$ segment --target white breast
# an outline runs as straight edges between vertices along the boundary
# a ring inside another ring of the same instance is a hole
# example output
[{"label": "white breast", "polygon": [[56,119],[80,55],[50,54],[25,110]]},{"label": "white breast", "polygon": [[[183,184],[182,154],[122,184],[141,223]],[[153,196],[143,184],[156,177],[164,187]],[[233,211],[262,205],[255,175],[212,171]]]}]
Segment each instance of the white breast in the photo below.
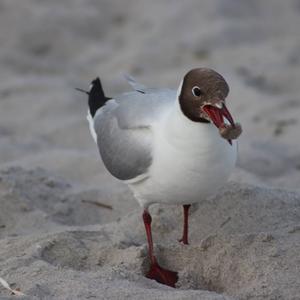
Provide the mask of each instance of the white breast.
[{"label": "white breast", "polygon": [[153,161],[149,171],[149,178],[143,181],[130,185],[133,191],[140,204],[145,207],[152,203],[185,204],[200,202],[217,191],[223,185],[224,185],[235,165],[237,154],[237,145],[235,141],[232,146],[219,135],[218,131],[213,124],[197,123],[188,120],[176,106],[174,111],[159,124],[153,128],[154,132],[154,138]]}]

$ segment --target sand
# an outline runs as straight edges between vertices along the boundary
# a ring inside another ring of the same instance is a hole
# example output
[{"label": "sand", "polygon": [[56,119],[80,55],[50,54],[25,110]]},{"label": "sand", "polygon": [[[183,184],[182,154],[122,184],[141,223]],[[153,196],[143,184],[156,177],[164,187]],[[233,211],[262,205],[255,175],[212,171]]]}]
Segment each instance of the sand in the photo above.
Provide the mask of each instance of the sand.
[{"label": "sand", "polygon": [[[0,275],[14,289],[18,289],[27,296],[16,296],[0,285],[0,299],[241,299],[300,300],[300,142],[298,137],[300,108],[300,38],[300,2],[293,0],[240,1],[236,0],[139,1],[133,0],[73,1],[1,0],[0,5]],[[151,208],[155,248],[160,264],[179,272],[179,280],[176,290],[143,277],[148,267],[146,240],[139,206],[126,186],[109,175],[101,162],[95,145],[90,135],[85,117],[87,109],[86,96],[75,91],[74,87],[87,88],[93,77],[100,76],[107,94],[113,96],[130,88],[120,75],[126,71],[148,86],[177,88],[182,75],[189,69],[198,66],[212,67],[223,74],[231,88],[228,104],[236,120],[243,124],[244,132],[239,141],[239,162],[227,185],[216,195],[191,208],[190,245],[184,246],[177,242],[182,230],[182,208],[155,205]]]}]

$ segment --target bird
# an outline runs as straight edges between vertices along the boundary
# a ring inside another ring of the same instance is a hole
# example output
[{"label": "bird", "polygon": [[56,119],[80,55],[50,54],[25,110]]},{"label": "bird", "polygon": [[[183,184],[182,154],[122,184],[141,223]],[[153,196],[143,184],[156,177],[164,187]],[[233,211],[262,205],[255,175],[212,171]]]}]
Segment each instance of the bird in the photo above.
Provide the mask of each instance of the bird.
[{"label": "bird", "polygon": [[100,155],[107,170],[116,178],[128,185],[142,209],[142,216],[147,237],[150,268],[145,277],[175,288],[178,280],[178,272],[161,267],[154,253],[151,225],[152,219],[149,208],[152,204],[157,203],[183,206],[183,233],[180,242],[188,245],[188,217],[191,204],[200,203],[208,197],[215,194],[218,189],[225,184],[236,163],[237,157],[237,138],[242,134],[242,128],[240,124],[235,122],[226,105],[226,99],[229,93],[229,87],[223,76],[214,70],[207,68],[194,68],[184,75],[177,90],[165,88],[150,88],[138,82],[129,75],[124,75],[134,90],[112,97],[106,97],[99,76],[91,82],[89,91],[79,90],[85,92],[88,96],[88,120],[91,134],[97,144]]}]

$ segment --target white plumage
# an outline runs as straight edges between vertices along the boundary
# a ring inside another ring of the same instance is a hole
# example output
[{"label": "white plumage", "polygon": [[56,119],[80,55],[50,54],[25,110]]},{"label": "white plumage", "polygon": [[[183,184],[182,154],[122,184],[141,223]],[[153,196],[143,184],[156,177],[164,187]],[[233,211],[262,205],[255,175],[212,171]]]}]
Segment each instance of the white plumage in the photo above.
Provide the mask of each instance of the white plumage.
[{"label": "white plumage", "polygon": [[224,185],[235,165],[237,154],[237,143],[234,141],[232,145],[220,137],[218,130],[211,124],[201,124],[190,121],[182,114],[176,101],[174,107],[170,107],[170,111],[156,124],[152,127],[153,135],[153,160],[148,172],[147,179],[129,184],[135,196],[141,205],[146,208],[150,203],[181,204],[186,204],[200,202],[204,200],[209,196],[217,192],[217,189]]}]

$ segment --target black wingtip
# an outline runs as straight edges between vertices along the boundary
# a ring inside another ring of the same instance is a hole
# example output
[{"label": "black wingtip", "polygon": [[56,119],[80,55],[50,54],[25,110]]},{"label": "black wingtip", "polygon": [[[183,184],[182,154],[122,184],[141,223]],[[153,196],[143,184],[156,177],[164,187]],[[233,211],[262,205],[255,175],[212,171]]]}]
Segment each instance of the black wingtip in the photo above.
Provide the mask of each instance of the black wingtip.
[{"label": "black wingtip", "polygon": [[99,92],[99,90],[101,94],[101,90],[103,93],[103,91],[100,79],[99,77],[98,77],[93,80],[92,81],[90,85],[91,85],[90,91],[89,91],[79,88],[75,87],[77,88],[74,89],[80,92],[84,93],[88,95],[90,95],[93,89],[93,92]]},{"label": "black wingtip", "polygon": [[89,96],[92,98],[96,98],[92,100],[95,100],[99,101],[101,102],[105,97],[105,96],[100,79],[99,77],[98,77],[93,80],[92,81],[90,85],[91,85],[89,93]]},{"label": "black wingtip", "polygon": [[97,87],[97,85],[101,87],[102,90],[102,87],[101,82],[99,77],[96,77],[93,81],[92,79],[91,85],[94,86],[96,85]]},{"label": "black wingtip", "polygon": [[93,118],[98,109],[104,105],[106,101],[107,101],[112,98],[110,98],[106,97],[103,90],[101,82],[99,77],[98,77],[91,81],[91,86],[89,91],[84,90],[80,88],[76,88],[74,89],[78,91],[84,93],[88,95],[88,103],[90,112]]},{"label": "black wingtip", "polygon": [[93,118],[98,109],[104,105],[110,98],[106,97],[103,90],[101,82],[99,77],[98,77],[91,81],[91,87],[89,93],[89,106],[90,112]]}]

